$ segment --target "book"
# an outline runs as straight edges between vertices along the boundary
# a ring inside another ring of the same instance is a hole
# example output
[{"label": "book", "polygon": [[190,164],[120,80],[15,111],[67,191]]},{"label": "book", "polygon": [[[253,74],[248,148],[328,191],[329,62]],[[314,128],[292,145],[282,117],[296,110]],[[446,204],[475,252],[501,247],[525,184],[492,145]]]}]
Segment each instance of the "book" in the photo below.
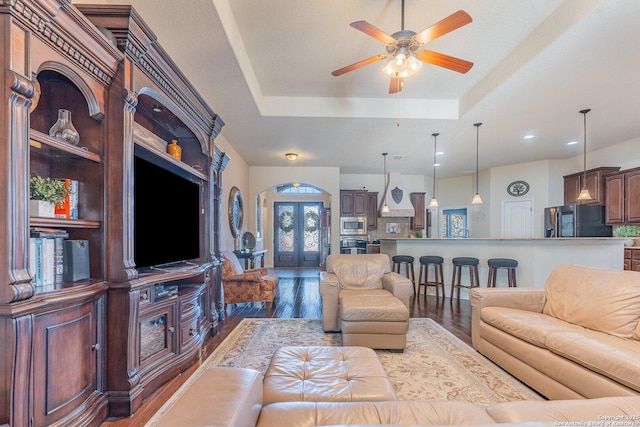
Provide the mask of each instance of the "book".
[{"label": "book", "polygon": [[54,214],[57,218],[74,219],[78,219],[78,180],[66,179],[60,179],[65,182],[65,186],[68,188],[69,192],[65,197],[65,200],[61,203],[55,206]]},{"label": "book", "polygon": [[45,286],[53,284],[61,284],[64,280],[64,253],[63,248],[64,240],[69,237],[68,233],[64,230],[59,229],[43,228],[38,227],[31,229],[30,245],[30,256],[29,263],[31,276],[35,278],[36,282],[36,286]]}]

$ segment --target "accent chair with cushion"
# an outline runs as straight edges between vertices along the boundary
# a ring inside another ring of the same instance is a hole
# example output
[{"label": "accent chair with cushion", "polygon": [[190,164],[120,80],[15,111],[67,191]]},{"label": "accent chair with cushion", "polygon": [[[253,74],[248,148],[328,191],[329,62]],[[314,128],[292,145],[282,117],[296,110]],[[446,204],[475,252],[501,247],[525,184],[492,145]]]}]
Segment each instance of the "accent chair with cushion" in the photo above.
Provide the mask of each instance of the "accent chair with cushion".
[{"label": "accent chair with cushion", "polygon": [[264,302],[267,308],[271,309],[278,287],[279,279],[276,274],[270,274],[266,268],[257,268],[244,270],[237,257],[233,252],[226,251],[221,253],[223,260],[221,277],[223,288],[225,310],[227,304],[233,304],[251,302]]},{"label": "accent chair with cushion", "polygon": [[[335,254],[327,256],[326,271],[321,271],[320,282],[320,291],[322,298],[322,321],[324,331],[341,331],[341,312],[340,308],[342,299],[356,297],[362,305],[367,301],[377,304],[383,299],[394,297],[401,302],[408,311],[410,307],[410,301],[413,295],[413,283],[405,277],[392,271],[389,257],[385,254]],[[397,310],[391,303],[389,315],[394,315]],[[371,305],[371,310],[375,309],[375,305]]]}]

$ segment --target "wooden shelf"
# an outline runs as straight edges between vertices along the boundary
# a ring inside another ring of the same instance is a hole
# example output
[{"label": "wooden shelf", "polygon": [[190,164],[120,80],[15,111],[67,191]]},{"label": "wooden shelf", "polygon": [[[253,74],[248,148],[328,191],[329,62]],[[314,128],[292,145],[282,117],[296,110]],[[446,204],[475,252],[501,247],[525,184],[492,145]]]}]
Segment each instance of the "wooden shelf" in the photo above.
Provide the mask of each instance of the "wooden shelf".
[{"label": "wooden shelf", "polygon": [[101,226],[101,222],[97,221],[77,219],[51,218],[50,217],[30,217],[30,225],[33,226],[43,227],[66,228],[78,228],[99,229]]},{"label": "wooden shelf", "polygon": [[89,160],[98,163],[104,162],[101,156],[86,149],[81,147],[72,145],[54,138],[34,129],[30,129],[30,143],[31,147],[42,150],[49,149],[50,151],[49,155],[54,156],[60,155],[60,153],[64,153]]}]

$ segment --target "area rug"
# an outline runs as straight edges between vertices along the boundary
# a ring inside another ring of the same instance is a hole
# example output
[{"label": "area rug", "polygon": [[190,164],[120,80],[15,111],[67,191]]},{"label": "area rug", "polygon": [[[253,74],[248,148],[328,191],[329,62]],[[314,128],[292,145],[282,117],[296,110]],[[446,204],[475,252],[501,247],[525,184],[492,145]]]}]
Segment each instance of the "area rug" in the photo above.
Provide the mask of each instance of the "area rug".
[{"label": "area rug", "polygon": [[[429,318],[412,318],[410,322],[405,352],[401,353],[380,350],[376,351],[393,385],[399,400],[422,400],[441,399],[467,401],[482,406],[488,406],[497,402],[524,400],[543,400],[542,397],[504,371]],[[205,369],[214,366],[249,368],[265,373],[273,353],[282,346],[341,346],[342,342],[341,333],[324,333],[319,319],[244,319],[149,422],[146,427],[152,427],[156,421]]]}]

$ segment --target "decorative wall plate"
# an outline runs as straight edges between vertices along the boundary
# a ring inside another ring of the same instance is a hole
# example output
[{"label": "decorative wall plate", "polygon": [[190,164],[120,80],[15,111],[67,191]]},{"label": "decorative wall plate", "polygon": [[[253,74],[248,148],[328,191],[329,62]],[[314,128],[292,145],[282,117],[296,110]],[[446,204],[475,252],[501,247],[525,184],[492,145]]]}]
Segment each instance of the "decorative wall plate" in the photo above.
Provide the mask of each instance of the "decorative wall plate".
[{"label": "decorative wall plate", "polygon": [[525,194],[529,191],[530,187],[528,183],[526,181],[519,180],[515,181],[514,181],[508,185],[507,190],[508,194],[509,194],[516,197],[521,196]]}]

